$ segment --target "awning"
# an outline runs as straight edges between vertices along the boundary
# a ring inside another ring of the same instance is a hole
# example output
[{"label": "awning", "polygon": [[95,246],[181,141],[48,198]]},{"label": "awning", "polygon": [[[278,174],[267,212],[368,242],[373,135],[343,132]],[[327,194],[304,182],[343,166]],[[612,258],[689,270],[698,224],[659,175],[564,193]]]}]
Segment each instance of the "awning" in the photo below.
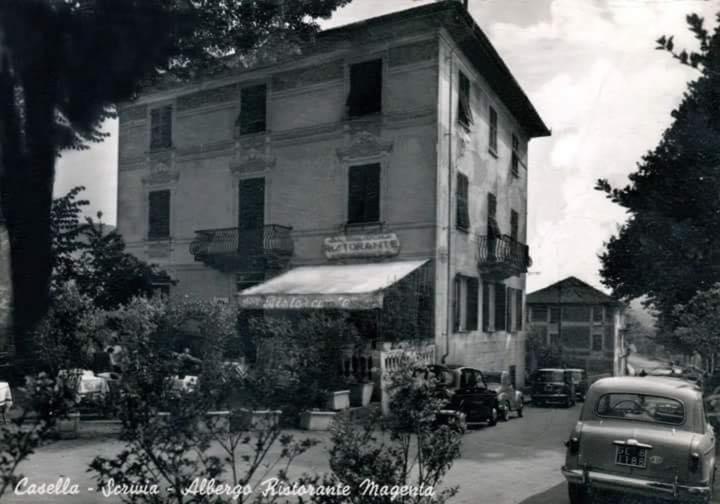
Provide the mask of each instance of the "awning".
[{"label": "awning", "polygon": [[298,267],[256,286],[241,291],[237,296],[240,308],[253,309],[331,309],[368,310],[383,307],[383,291],[425,264],[428,260],[417,260],[347,265],[325,265]]}]

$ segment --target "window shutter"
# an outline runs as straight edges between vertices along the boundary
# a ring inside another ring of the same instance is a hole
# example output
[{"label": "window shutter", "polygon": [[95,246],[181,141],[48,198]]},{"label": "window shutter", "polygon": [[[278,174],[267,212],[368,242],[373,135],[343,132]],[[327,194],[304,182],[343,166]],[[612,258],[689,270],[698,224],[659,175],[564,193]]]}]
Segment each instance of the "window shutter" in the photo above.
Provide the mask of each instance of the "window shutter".
[{"label": "window shutter", "polygon": [[493,151],[497,151],[498,145],[498,117],[497,112],[491,105],[489,108],[489,148]]},{"label": "window shutter", "polygon": [[258,133],[266,130],[266,106],[267,88],[265,84],[243,88],[241,91],[241,107],[239,120],[240,124],[240,134]]},{"label": "window shutter", "polygon": [[170,227],[170,190],[163,190],[161,191],[153,191],[149,193],[149,204],[148,215],[149,219],[148,226],[148,238],[165,238],[169,237]]},{"label": "window shutter", "polygon": [[350,70],[350,93],[348,97],[348,111],[350,116],[360,116],[380,112],[382,109],[382,60],[379,59],[351,65]]},{"label": "window shutter", "polygon": [[482,330],[485,332],[489,332],[489,325],[490,303],[490,293],[489,284],[483,281],[482,306]]},{"label": "window shutter", "polygon": [[353,223],[364,222],[365,179],[365,172],[362,167],[351,167],[349,173],[349,187],[348,210],[348,222]]},{"label": "window shutter", "polygon": [[511,230],[511,238],[514,242],[518,242],[519,224],[519,214],[515,211],[511,209],[511,220],[510,224]]},{"label": "window shutter", "polygon": [[507,296],[505,284],[499,283],[495,285],[495,331],[502,331],[506,330],[506,312],[507,308],[506,297]]},{"label": "window shutter", "polygon": [[479,283],[477,278],[467,278],[466,316],[466,320],[465,329],[469,331],[477,330],[478,326],[478,311],[479,305],[478,301],[479,291]]},{"label": "window shutter", "polygon": [[523,300],[523,290],[516,290],[516,330],[521,331],[524,329],[523,324],[524,319],[523,314],[524,303]]},{"label": "window shutter", "polygon": [[456,226],[461,229],[468,230],[470,226],[468,199],[468,190],[469,182],[466,175],[459,173],[457,174],[456,193]]},{"label": "window shutter", "polygon": [[460,318],[461,284],[461,278],[456,275],[453,281],[452,303],[453,313],[452,312],[453,319],[453,330],[456,332],[460,330]]},{"label": "window shutter", "polygon": [[506,331],[510,332],[514,331],[513,322],[512,311],[514,303],[514,298],[515,292],[514,288],[506,287]]},{"label": "window shutter", "polygon": [[380,164],[366,165],[365,190],[366,195],[365,206],[365,222],[375,222],[379,221],[380,215],[379,209],[380,203]]},{"label": "window shutter", "polygon": [[469,127],[473,122],[470,104],[470,82],[466,75],[460,71],[458,73],[458,113],[457,111],[458,122],[465,127]]},{"label": "window shutter", "polygon": [[512,136],[512,147],[511,170],[512,174],[514,178],[519,178],[519,159],[520,161],[519,152],[519,139],[514,133]]},{"label": "window shutter", "polygon": [[171,147],[172,135],[172,106],[165,106],[151,110],[151,149],[166,148]]}]

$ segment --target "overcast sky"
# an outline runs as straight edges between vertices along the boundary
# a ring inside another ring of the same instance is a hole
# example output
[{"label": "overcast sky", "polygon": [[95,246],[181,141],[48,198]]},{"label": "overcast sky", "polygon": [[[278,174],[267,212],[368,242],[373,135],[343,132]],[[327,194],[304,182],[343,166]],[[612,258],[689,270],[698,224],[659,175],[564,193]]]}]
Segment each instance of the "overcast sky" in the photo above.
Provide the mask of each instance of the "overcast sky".
[{"label": "overcast sky", "polygon": [[[655,50],[655,41],[661,34],[673,34],[678,45],[694,48],[694,41],[686,28],[685,16],[693,11],[705,17],[712,29],[720,7],[719,0],[469,0],[470,12],[495,46],[554,134],[550,138],[531,141],[529,159],[529,211],[528,238],[533,264],[528,280],[528,291],[533,291],[572,274],[600,288],[598,256],[605,242],[625,218],[624,212],[593,189],[596,179],[607,178],[616,185],[624,185],[643,154],[656,145],[664,129],[670,124],[670,111],[677,106],[694,71],[680,65],[665,52]],[[115,224],[117,180],[117,122],[112,121],[106,126],[112,137],[89,151],[64,153],[57,170],[56,194],[62,194],[75,185],[84,185],[94,211],[101,210],[107,223]],[[425,0],[355,0],[322,26],[331,27],[431,2]]]}]

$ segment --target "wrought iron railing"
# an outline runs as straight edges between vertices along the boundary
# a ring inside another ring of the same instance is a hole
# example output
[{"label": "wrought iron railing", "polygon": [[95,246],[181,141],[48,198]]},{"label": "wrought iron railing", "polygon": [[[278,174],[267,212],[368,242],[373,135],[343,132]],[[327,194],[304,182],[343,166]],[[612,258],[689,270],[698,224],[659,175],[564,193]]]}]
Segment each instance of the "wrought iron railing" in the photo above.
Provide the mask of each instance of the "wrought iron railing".
[{"label": "wrought iron railing", "polygon": [[479,239],[479,263],[481,267],[492,267],[490,268],[505,267],[511,269],[517,272],[525,273],[532,263],[529,253],[529,247],[525,244],[519,242],[508,235],[503,235],[498,237],[482,236]]},{"label": "wrought iron railing", "polygon": [[270,224],[258,228],[250,229],[229,228],[202,230],[196,231],[196,237],[189,246],[190,252],[196,259],[201,261],[214,256],[235,256],[239,255],[248,257],[257,256],[267,256],[288,257],[292,255],[294,250],[294,245],[291,235],[292,227]]}]

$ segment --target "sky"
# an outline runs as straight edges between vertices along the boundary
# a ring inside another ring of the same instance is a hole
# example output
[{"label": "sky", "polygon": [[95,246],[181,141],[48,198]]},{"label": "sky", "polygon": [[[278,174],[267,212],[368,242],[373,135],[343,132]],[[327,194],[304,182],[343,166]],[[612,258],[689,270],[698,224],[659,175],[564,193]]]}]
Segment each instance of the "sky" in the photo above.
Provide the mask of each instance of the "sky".
[{"label": "sky", "polygon": [[[655,40],[663,34],[674,35],[678,47],[696,48],[685,21],[686,14],[697,13],[706,19],[708,28],[714,28],[715,15],[720,9],[720,0],[469,0],[469,11],[497,49],[552,132],[552,137],[532,140],[529,150],[528,240],[533,264],[527,278],[528,293],[572,275],[601,289],[598,253],[627,217],[620,208],[593,189],[597,178],[607,178],[614,186],[624,186],[644,154],[656,146],[663,132],[671,123],[670,112],[679,104],[688,81],[696,77],[695,70],[682,66],[666,52],[655,50]],[[108,121],[105,128],[112,137],[87,151],[64,153],[57,168],[55,191],[59,196],[78,184],[86,187],[85,197],[92,202],[91,212],[102,211],[104,223],[115,224],[117,180],[117,121]],[[425,4],[433,0],[355,0],[321,25],[328,28]]]}]

